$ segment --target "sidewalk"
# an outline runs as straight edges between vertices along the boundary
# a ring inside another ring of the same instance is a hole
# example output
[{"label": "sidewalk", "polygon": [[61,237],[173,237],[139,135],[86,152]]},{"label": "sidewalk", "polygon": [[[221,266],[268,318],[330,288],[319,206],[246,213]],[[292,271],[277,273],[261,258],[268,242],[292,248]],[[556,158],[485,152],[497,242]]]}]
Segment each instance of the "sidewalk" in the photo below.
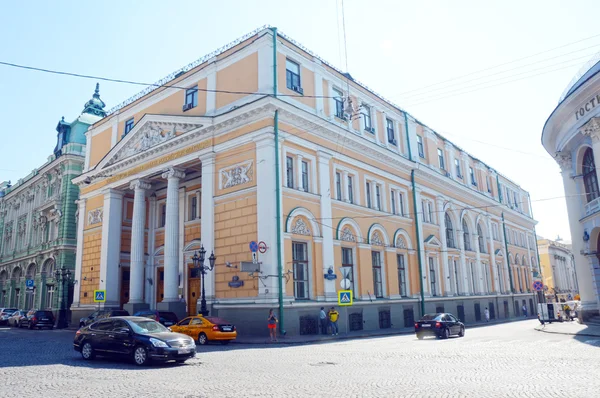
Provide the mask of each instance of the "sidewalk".
[{"label": "sidewalk", "polygon": [[[346,333],[341,333],[337,336],[325,335],[308,335],[286,336],[278,336],[277,342],[271,342],[265,328],[265,336],[240,336],[235,340],[230,343],[235,344],[242,344],[246,345],[257,344],[291,345],[308,344],[330,341],[335,341],[388,336],[414,334],[414,327],[409,328],[387,329],[368,330],[356,331]],[[467,330],[473,328],[524,320],[533,318],[524,318],[520,317],[516,318],[497,320],[492,320],[489,322],[481,322],[465,325]]]},{"label": "sidewalk", "polygon": [[600,326],[596,325],[589,325],[581,324],[575,320],[570,322],[555,322],[551,324],[547,323],[544,326],[540,324],[534,328],[538,331],[546,333],[580,336],[596,337],[600,337]]}]

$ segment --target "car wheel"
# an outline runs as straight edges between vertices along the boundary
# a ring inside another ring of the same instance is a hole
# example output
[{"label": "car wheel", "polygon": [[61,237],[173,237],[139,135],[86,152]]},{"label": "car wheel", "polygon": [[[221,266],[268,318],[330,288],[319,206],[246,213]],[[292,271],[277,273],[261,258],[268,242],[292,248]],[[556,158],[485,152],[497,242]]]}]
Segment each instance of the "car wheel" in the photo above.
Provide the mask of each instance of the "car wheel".
[{"label": "car wheel", "polygon": [[465,329],[466,328],[462,327],[459,334],[459,337],[464,337],[465,333]]},{"label": "car wheel", "polygon": [[448,328],[447,328],[445,329],[444,329],[443,333],[443,337],[444,339],[448,339],[450,337],[450,333]]},{"label": "car wheel", "polygon": [[142,346],[137,346],[139,347],[136,347],[133,354],[133,358],[136,365],[141,366],[145,366],[148,362],[148,354],[146,348]]},{"label": "car wheel", "polygon": [[82,347],[81,352],[82,358],[85,360],[90,360],[94,359],[95,355],[95,353],[91,343],[87,342],[85,342]]},{"label": "car wheel", "polygon": [[200,333],[197,340],[198,344],[203,345],[207,344],[208,343],[208,339],[205,333]]},{"label": "car wheel", "polygon": [[417,338],[420,340],[423,340],[424,336],[420,334],[417,334]]}]

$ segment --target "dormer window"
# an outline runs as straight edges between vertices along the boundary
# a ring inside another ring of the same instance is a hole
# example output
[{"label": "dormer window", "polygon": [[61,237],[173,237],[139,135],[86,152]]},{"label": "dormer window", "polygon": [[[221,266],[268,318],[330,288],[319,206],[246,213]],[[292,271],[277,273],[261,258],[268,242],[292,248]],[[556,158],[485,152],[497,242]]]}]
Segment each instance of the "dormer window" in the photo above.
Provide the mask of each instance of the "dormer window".
[{"label": "dormer window", "polygon": [[124,132],[123,136],[125,136],[133,129],[134,125],[134,118],[131,118],[125,122]]},{"label": "dormer window", "polygon": [[199,87],[195,86],[186,90],[185,98],[185,102],[183,107],[183,111],[187,111],[188,110],[196,107],[198,103],[198,88]]}]

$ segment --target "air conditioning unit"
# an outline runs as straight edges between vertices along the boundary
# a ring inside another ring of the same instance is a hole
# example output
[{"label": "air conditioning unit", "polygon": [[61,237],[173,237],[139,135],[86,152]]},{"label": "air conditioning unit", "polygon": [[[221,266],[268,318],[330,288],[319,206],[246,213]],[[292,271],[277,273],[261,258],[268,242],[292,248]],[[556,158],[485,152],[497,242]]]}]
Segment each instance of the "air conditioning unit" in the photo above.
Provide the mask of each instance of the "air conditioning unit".
[{"label": "air conditioning unit", "polygon": [[186,110],[192,109],[193,105],[193,103],[187,103],[189,104],[184,104],[182,108],[183,111],[188,111]]}]

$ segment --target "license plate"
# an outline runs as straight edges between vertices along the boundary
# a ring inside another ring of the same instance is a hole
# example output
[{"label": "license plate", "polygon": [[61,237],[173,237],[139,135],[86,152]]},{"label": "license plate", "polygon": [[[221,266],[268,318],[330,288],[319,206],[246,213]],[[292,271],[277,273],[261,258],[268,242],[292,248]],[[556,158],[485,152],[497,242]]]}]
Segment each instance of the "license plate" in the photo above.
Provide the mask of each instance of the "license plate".
[{"label": "license plate", "polygon": [[165,326],[171,326],[174,324],[171,322],[165,322]]},{"label": "license plate", "polygon": [[178,349],[178,354],[186,354],[191,352],[193,350],[191,349]]},{"label": "license plate", "polygon": [[231,328],[229,327],[223,327],[223,331],[231,331]]},{"label": "license plate", "polygon": [[48,318],[41,318],[42,321],[48,321]]},{"label": "license plate", "polygon": [[422,327],[426,327],[427,328],[431,326],[432,325],[427,324],[424,324],[420,326]]}]

